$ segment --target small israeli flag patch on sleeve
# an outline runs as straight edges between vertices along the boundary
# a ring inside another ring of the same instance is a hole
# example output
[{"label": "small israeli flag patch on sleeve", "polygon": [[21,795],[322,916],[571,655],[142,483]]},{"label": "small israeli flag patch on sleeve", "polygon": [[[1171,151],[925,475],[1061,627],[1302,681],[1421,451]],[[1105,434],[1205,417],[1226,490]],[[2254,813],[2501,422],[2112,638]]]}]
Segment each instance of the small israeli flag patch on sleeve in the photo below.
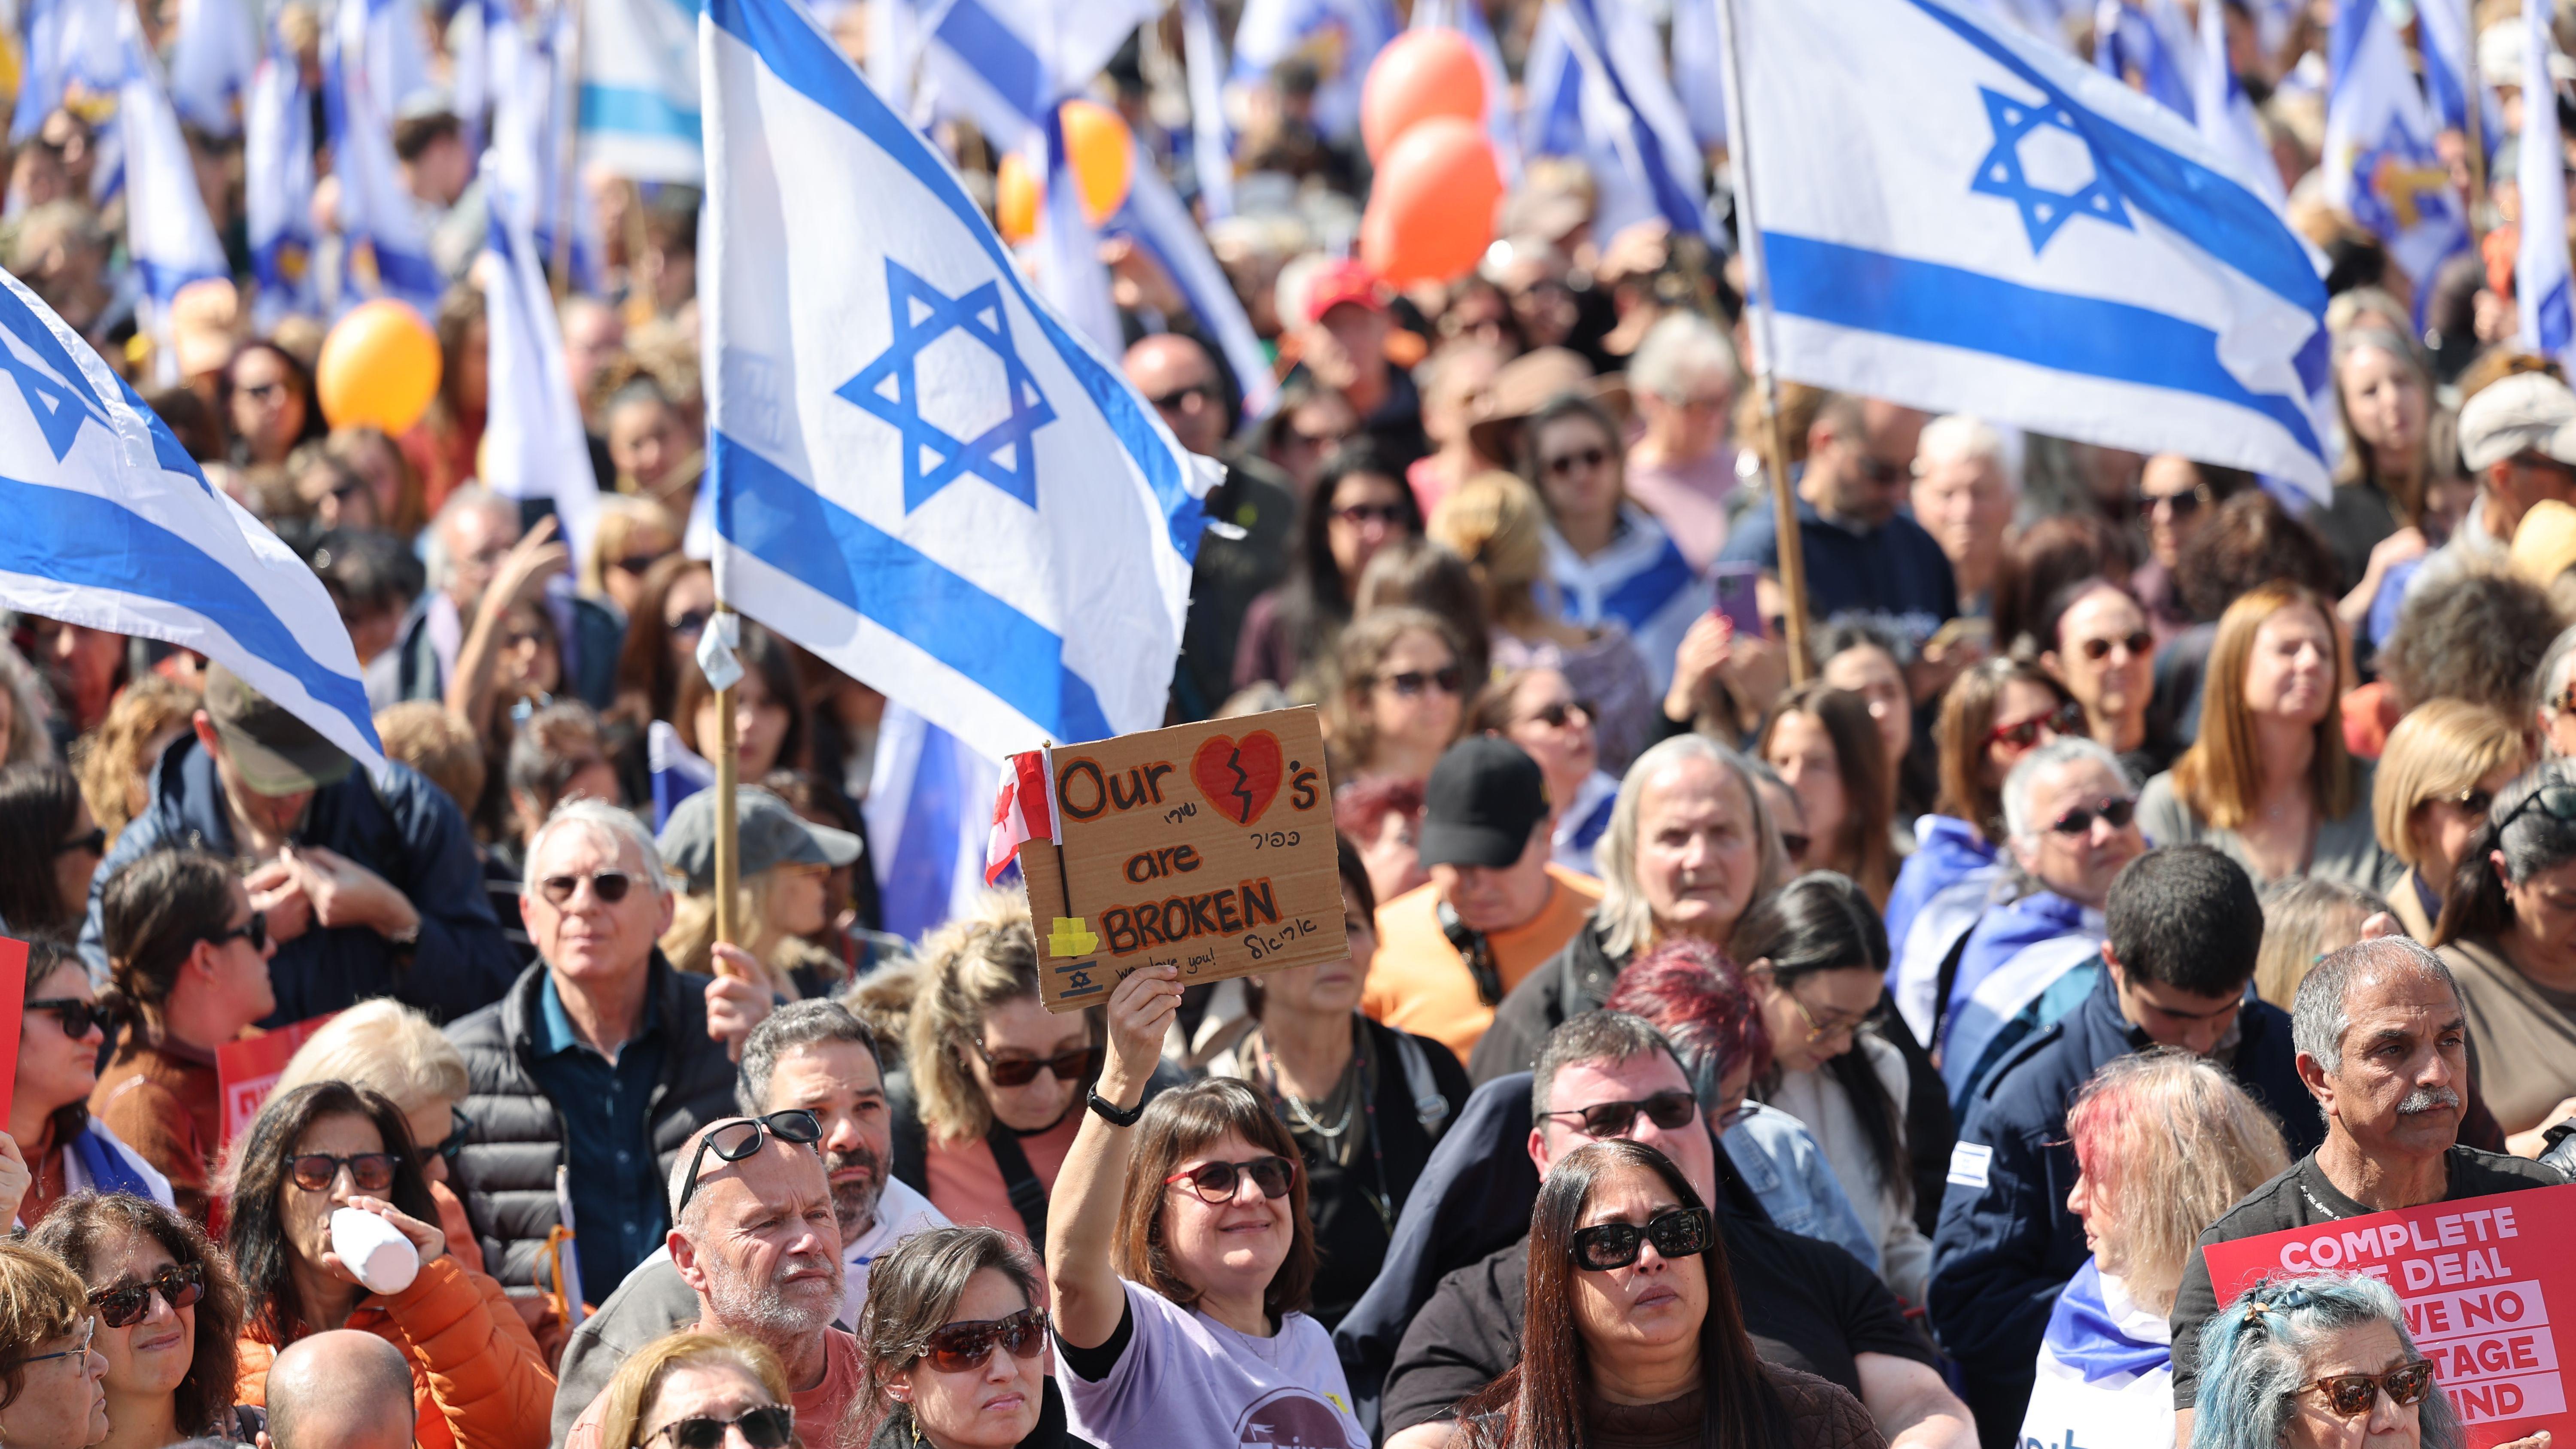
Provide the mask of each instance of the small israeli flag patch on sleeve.
[{"label": "small israeli flag patch on sleeve", "polygon": [[1946,1178],[1947,1182],[1980,1190],[1989,1186],[1989,1168],[1993,1152],[1992,1146],[1961,1141],[1955,1143]]}]

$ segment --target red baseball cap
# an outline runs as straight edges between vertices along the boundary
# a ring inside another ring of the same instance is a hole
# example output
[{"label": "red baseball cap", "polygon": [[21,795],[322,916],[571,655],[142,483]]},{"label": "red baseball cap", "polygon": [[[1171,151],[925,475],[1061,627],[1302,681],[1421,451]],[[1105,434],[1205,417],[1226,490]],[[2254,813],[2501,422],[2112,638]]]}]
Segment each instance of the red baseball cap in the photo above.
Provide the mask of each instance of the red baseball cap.
[{"label": "red baseball cap", "polygon": [[1308,323],[1318,323],[1333,306],[1349,303],[1361,306],[1372,312],[1383,314],[1387,310],[1378,279],[1362,262],[1347,259],[1334,262],[1319,270],[1308,284],[1307,311]]}]

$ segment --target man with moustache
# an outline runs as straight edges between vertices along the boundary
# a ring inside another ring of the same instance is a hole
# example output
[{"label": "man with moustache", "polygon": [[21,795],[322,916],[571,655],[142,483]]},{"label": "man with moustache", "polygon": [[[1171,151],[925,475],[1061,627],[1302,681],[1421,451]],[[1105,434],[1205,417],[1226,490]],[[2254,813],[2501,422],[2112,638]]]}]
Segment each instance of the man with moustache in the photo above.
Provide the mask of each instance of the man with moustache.
[{"label": "man with moustache", "polygon": [[[2240,1201],[2200,1237],[2200,1247],[2366,1214],[2562,1184],[2566,1179],[2550,1166],[2462,1146],[2457,1141],[2468,1071],[2466,1022],[2452,975],[2441,959],[2411,939],[2396,937],[2361,942],[2328,955],[2301,982],[2291,1014],[2297,1071],[2326,1119],[2324,1144]],[[2178,1444],[2190,1443],[2200,1357],[2199,1329],[2218,1307],[2205,1257],[2192,1252],[2171,1315]]]},{"label": "man with moustache", "polygon": [[[817,999],[782,1006],[756,1028],[746,1041],[737,1090],[739,1107],[748,1117],[798,1108],[813,1112],[822,1133],[815,1145],[827,1174],[845,1281],[838,1322],[852,1328],[860,1321],[872,1263],[910,1233],[950,1223],[926,1198],[885,1171],[890,1139],[889,1117],[875,1042],[865,1026],[837,1002]],[[559,1444],[629,1353],[699,1318],[699,1302],[666,1248],[641,1264],[573,1334],[562,1361],[554,1419]]]}]

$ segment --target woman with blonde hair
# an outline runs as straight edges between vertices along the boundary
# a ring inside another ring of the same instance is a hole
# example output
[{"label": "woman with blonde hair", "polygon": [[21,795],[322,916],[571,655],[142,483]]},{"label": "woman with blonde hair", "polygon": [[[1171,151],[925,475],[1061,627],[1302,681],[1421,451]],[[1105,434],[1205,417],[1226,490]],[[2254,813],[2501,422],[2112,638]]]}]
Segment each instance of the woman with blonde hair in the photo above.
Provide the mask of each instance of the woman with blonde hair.
[{"label": "woman with blonde hair", "polygon": [[854,1428],[876,1423],[869,1449],[1067,1449],[1082,1443],[1066,1434],[1064,1407],[1055,1378],[1046,1371],[1046,1284],[1035,1261],[990,1227],[937,1227],[915,1232],[876,1262],[859,1332],[865,1368]]},{"label": "woman with blonde hair", "polygon": [[2275,1121],[2223,1070],[2193,1052],[2162,1048],[2111,1060],[2082,1088],[2068,1112],[2067,1131],[2079,1169],[2067,1205],[2082,1218],[2091,1257],[2062,1291],[2049,1322],[2021,1438],[2046,1443],[2068,1442],[2067,1429],[2081,1427],[2087,1444],[2110,1449],[2165,1449],[2175,1441],[2168,1315],[2199,1235],[2240,1198],[2290,1165],[2287,1145]]},{"label": "woman with blonde hair", "polygon": [[579,588],[583,596],[611,601],[630,619],[643,595],[643,578],[661,559],[677,553],[682,533],[682,522],[662,503],[646,498],[604,493],[598,500],[593,542],[580,567]]},{"label": "woman with blonde hair", "polygon": [[2288,1012],[2293,1007],[2298,987],[2310,969],[2327,954],[2371,936],[2399,933],[2399,923],[2388,902],[2376,894],[2340,881],[2310,877],[2282,881],[2262,893],[2263,935],[2253,982],[2258,997]]},{"label": "woman with blonde hair", "polygon": [[2515,722],[2491,709],[2459,699],[2434,699],[2408,712],[2390,733],[2375,772],[2371,810],[2380,847],[2407,868],[2403,880],[2388,888],[2389,905],[2412,938],[2428,942],[2468,842],[2484,824],[2491,803],[2531,762],[2530,743]]},{"label": "woman with blonde hair", "polygon": [[419,1149],[423,1170],[452,1254],[468,1269],[483,1271],[481,1248],[460,1200],[449,1185],[450,1167],[472,1126],[460,1109],[472,1090],[463,1056],[423,1013],[390,998],[378,998],[341,1011],[313,1033],[293,1055],[270,1091],[277,1095],[309,1083],[336,1080],[375,1091],[396,1105]]},{"label": "woman with blonde hair", "polygon": [[2304,873],[2338,879],[2385,893],[2404,868],[2379,846],[2370,813],[2372,769],[2345,752],[2338,704],[2342,636],[2330,601],[2304,585],[2278,579],[2249,591],[2230,604],[2219,621],[2204,675],[2205,700],[2197,740],[2167,771],[2148,782],[2138,802],[2138,824],[2160,846],[2206,842],[2240,863],[2259,886]]},{"label": "woman with blonde hair", "polygon": [[79,1449],[101,1443],[109,1434],[104,1379],[109,1363],[92,1345],[97,1323],[90,1310],[86,1286],[57,1255],[21,1242],[0,1240],[0,1441],[15,1449]]},{"label": "woman with blonde hair", "polygon": [[1326,703],[1323,723],[1334,778],[1352,780],[1380,774],[1424,782],[1441,754],[1458,738],[1464,726],[1465,700],[1472,683],[1464,674],[1462,649],[1446,621],[1424,610],[1402,607],[1379,610],[1345,627],[1337,644],[1333,691]]},{"label": "woman with blonde hair", "polygon": [[[774,1353],[749,1337],[687,1328],[657,1339],[626,1357],[602,1394],[598,1444],[604,1449],[720,1449],[737,1435],[752,1449],[786,1449],[798,1443],[784,1370]],[[819,1449],[833,1442],[828,1426],[807,1426]]]}]

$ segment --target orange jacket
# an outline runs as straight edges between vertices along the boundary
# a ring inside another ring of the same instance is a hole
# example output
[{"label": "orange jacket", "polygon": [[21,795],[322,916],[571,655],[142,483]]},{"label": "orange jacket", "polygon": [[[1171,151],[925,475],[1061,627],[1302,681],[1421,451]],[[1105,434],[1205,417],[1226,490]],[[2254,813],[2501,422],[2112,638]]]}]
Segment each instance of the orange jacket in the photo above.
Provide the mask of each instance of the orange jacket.
[{"label": "orange jacket", "polygon": [[[403,1351],[413,1365],[418,1449],[546,1449],[556,1386],[526,1325],[499,1283],[444,1256],[423,1265],[417,1280],[400,1294],[364,1299],[345,1326],[377,1334]],[[266,1381],[277,1347],[245,1335],[235,1401],[264,1407]]]}]

